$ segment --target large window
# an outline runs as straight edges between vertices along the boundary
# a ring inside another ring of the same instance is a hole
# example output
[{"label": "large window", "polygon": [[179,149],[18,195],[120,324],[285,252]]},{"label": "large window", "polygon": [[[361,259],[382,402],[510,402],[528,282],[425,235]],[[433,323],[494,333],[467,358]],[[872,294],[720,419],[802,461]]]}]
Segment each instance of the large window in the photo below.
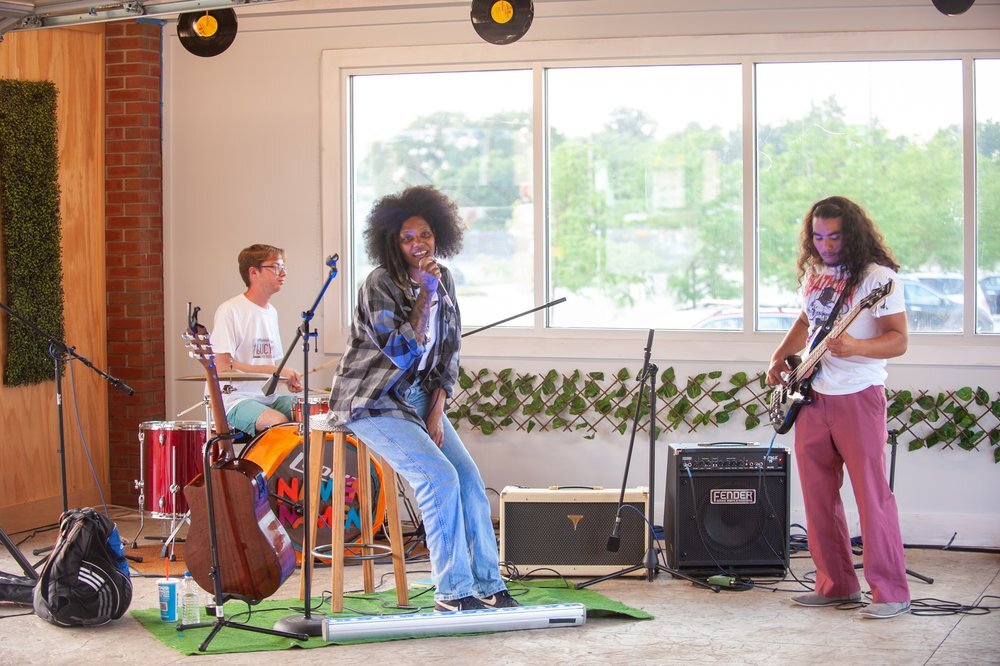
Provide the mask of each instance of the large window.
[{"label": "large window", "polygon": [[689,328],[707,317],[705,306],[741,306],[743,287],[742,262],[742,152],[741,73],[738,65],[559,69],[547,70],[549,280],[552,297],[567,296],[567,304],[553,310],[552,322],[555,326],[629,328]]},{"label": "large window", "polygon": [[530,71],[501,71],[357,76],[352,78],[352,221],[355,289],[370,269],[362,235],[366,216],[376,199],[412,185],[430,184],[442,190],[458,203],[467,226],[462,252],[454,259],[443,261],[452,271],[460,297],[464,324],[490,324],[498,313],[528,310],[534,302],[534,242],[532,174],[532,76]]},{"label": "large window", "polygon": [[[1000,332],[1000,60],[978,60],[975,64],[976,118],[977,212],[978,230],[977,239],[978,269],[977,301],[981,300],[991,317],[992,330]],[[977,318],[980,332],[985,329]]]},{"label": "large window", "polygon": [[885,237],[899,264],[908,304],[908,318],[911,331],[957,332],[963,329],[963,265],[962,67],[960,61],[914,61],[904,62],[795,63],[761,64],[756,67],[757,163],[759,238],[758,305],[762,327],[772,308],[793,303],[802,219],[812,202],[833,195],[845,195],[866,209]]},{"label": "large window", "polygon": [[[583,329],[677,329],[711,331],[785,331],[797,314],[796,263],[802,217],[816,199],[840,193],[866,207],[900,262],[911,330],[918,333],[990,333],[1000,310],[1000,60],[975,61],[977,228],[967,217],[967,178],[963,66],[972,60],[941,60],[561,66],[482,71],[350,75],[350,212],[355,281],[369,271],[360,232],[373,200],[409,185],[430,183],[457,199],[468,225],[464,251],[452,261],[466,327],[479,326],[564,295],[568,301],[546,313],[547,327]],[[965,237],[978,228],[977,263],[973,267]],[[518,319],[508,326],[532,327],[531,319]]]}]

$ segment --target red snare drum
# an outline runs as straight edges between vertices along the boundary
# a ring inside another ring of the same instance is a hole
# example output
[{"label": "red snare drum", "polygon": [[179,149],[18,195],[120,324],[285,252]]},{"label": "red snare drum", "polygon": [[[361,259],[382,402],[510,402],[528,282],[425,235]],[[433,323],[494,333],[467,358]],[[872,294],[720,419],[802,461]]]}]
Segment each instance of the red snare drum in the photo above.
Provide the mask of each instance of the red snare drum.
[{"label": "red snare drum", "polygon": [[140,424],[139,432],[141,487],[145,497],[143,509],[149,510],[153,518],[174,518],[186,514],[189,508],[183,493],[183,487],[203,471],[203,449],[207,437],[205,421],[150,421]]},{"label": "red snare drum", "polygon": [[[300,562],[304,523],[301,513],[303,497],[302,482],[304,468],[302,442],[298,423],[275,425],[260,434],[246,447],[241,457],[257,463],[266,474],[269,500],[272,509],[292,540]],[[346,453],[345,515],[341,522],[345,531],[345,544],[359,542],[361,538],[359,504],[355,487],[357,472],[356,440],[350,435],[345,438],[348,446]],[[332,468],[332,446],[324,446],[324,455],[317,524],[317,544],[331,543],[331,525],[335,523],[331,514]],[[372,484],[373,531],[379,530],[384,520],[386,499],[383,492],[381,466],[372,459],[370,468]],[[318,454],[315,448],[310,448],[310,455]],[[347,556],[357,552],[346,551]]]},{"label": "red snare drum", "polygon": [[[310,407],[310,415],[313,416],[329,412],[329,401],[327,397],[321,397],[313,396],[308,399]],[[297,396],[293,408],[293,420],[298,423],[303,423],[305,397]]]}]

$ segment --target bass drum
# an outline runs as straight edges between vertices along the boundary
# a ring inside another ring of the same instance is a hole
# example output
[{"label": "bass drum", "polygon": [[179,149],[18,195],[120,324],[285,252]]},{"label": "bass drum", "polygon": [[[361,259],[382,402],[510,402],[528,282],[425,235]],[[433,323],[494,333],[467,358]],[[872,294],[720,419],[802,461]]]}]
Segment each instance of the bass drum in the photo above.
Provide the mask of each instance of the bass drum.
[{"label": "bass drum", "polygon": [[[244,450],[240,457],[253,461],[261,467],[267,477],[269,504],[290,537],[295,548],[297,561],[301,562],[304,519],[302,515],[304,458],[302,445],[303,439],[296,422],[274,426],[258,435]],[[313,546],[332,543],[331,526],[336,522],[343,525],[345,545],[361,542],[360,503],[356,492],[357,472],[356,439],[348,434],[346,457],[345,515],[340,523],[332,518],[332,446],[323,446],[324,454],[317,524],[317,542]],[[373,519],[373,531],[377,532],[382,526],[385,516],[385,500],[382,482],[382,467],[371,459],[371,471]],[[345,551],[346,556],[357,552]]]}]

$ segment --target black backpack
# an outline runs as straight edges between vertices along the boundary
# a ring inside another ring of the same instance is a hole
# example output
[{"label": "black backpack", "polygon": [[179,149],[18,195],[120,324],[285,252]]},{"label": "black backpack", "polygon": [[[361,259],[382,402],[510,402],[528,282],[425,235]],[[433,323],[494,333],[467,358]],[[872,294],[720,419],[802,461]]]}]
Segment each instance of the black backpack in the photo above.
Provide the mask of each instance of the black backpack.
[{"label": "black backpack", "polygon": [[120,537],[116,528],[107,517],[91,508],[65,511],[60,520],[60,531],[53,550],[46,560],[34,589],[33,605],[36,615],[58,626],[91,626],[104,624],[123,615],[131,602],[132,586]]}]

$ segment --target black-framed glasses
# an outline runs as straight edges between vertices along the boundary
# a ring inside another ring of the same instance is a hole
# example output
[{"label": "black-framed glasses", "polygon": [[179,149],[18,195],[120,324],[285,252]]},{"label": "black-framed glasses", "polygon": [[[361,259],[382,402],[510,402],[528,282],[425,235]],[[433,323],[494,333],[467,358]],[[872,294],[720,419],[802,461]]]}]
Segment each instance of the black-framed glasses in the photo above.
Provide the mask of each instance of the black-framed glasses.
[{"label": "black-framed glasses", "polygon": [[283,274],[287,274],[287,266],[283,263],[274,263],[276,264],[265,265],[261,265],[257,268],[262,269],[267,268],[272,270],[276,276]]}]

